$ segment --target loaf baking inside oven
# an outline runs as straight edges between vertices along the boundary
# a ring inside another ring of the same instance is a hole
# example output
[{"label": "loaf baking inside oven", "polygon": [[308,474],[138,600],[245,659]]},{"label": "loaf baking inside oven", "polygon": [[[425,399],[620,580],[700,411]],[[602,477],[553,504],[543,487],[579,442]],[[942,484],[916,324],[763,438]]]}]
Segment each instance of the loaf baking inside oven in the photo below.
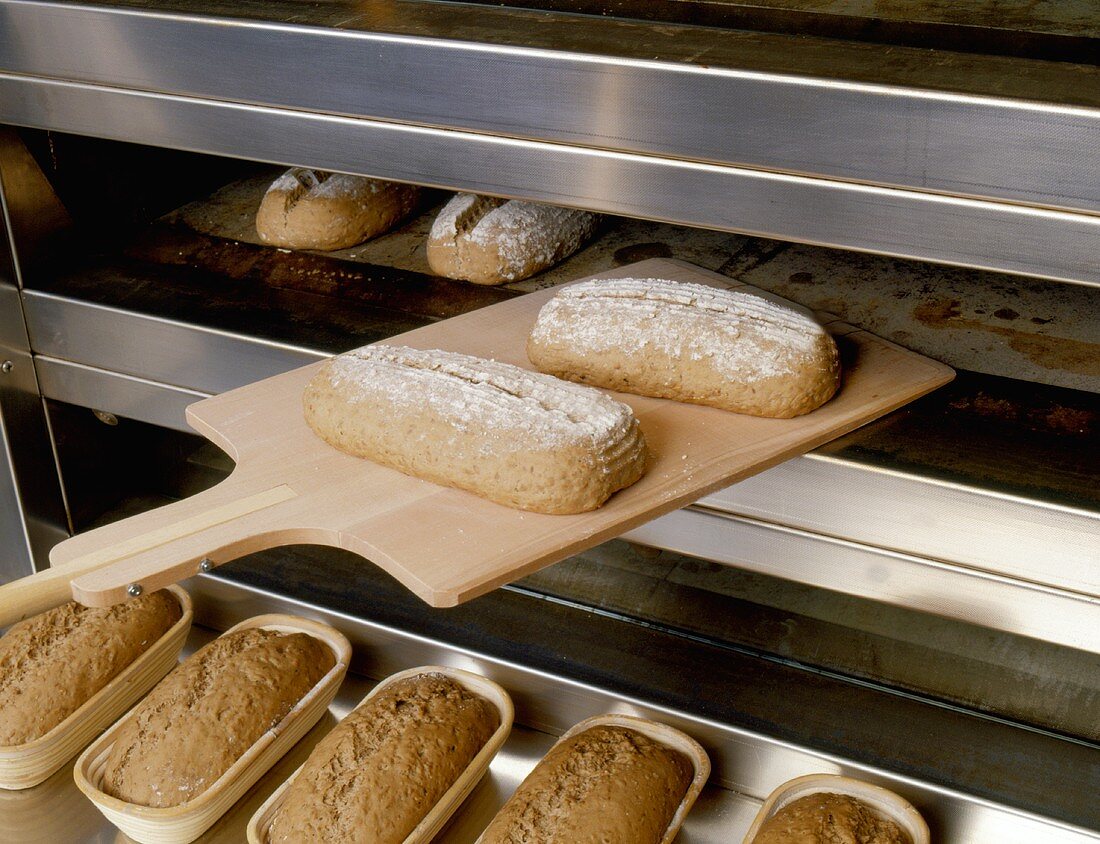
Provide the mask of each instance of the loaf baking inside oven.
[{"label": "loaf baking inside oven", "polygon": [[491,703],[442,674],[427,673],[395,681],[356,709],[316,747],[288,790],[271,825],[267,844],[314,842],[318,844],[401,844],[459,777],[501,724],[499,713]]},{"label": "loaf baking inside oven", "polygon": [[43,736],[79,708],[160,639],[182,616],[181,604],[169,591],[156,591],[134,600],[104,608],[89,608],[71,602],[17,623],[0,640],[0,746],[20,745]]},{"label": "loaf baking inside oven", "polygon": [[100,788],[108,795],[139,805],[153,807],[176,806],[196,798],[212,785],[267,731],[276,726],[336,663],[331,649],[321,641],[304,633],[286,633],[251,627],[219,637],[200,649],[174,670],[134,709],[118,732],[107,758]]},{"label": "loaf baking inside oven", "polygon": [[485,285],[496,285],[520,280],[553,266],[576,251],[595,231],[599,221],[598,215],[586,211],[530,202],[460,193],[454,196],[439,213],[432,226],[427,245],[427,259],[433,271],[439,275]]}]

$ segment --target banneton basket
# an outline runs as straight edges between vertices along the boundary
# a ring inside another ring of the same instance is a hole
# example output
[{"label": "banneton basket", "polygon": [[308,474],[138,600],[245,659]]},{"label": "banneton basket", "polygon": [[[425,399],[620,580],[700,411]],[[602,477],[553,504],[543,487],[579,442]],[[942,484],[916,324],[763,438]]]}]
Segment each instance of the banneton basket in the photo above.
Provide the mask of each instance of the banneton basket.
[{"label": "banneton basket", "polygon": [[18,745],[0,746],[0,789],[26,789],[43,782],[77,754],[93,739],[125,713],[177,664],[179,654],[187,639],[193,615],[190,597],[181,587],[171,585],[168,589],[179,603],[182,611],[181,618],[173,625],[151,646],[76,710],[45,734],[34,740]]},{"label": "banneton basket", "polygon": [[[682,731],[658,722],[634,716],[615,714],[605,714],[586,719],[576,724],[560,737],[551,750],[576,735],[598,726],[616,726],[636,731],[658,743],[684,754],[691,761],[694,772],[693,778],[659,844],[670,844],[675,839],[710,775],[711,765],[709,757],[701,745]],[[483,836],[475,843],[480,844]]]},{"label": "banneton basket", "polygon": [[[423,666],[399,672],[382,681],[357,705],[356,710],[393,683],[412,677],[425,674],[441,674],[455,681],[468,690],[484,698],[496,707],[500,718],[499,726],[457,780],[406,838],[402,844],[427,844],[435,837],[485,774],[491,762],[508,737],[514,721],[514,706],[508,693],[496,683],[480,675],[459,669],[441,666]],[[252,817],[247,830],[248,844],[267,844],[271,823],[281,806],[287,790],[301,771],[300,766],[290,778],[277,789]]]},{"label": "banneton basket", "polygon": [[765,822],[784,807],[799,798],[816,793],[832,793],[848,795],[867,804],[882,816],[894,821],[909,834],[913,844],[930,844],[930,834],[925,820],[910,803],[890,790],[858,780],[838,775],[826,774],[813,774],[800,777],[784,783],[774,790],[765,801],[741,844],[751,844]]},{"label": "banneton basket", "polygon": [[131,838],[143,844],[186,844],[197,838],[212,825],[281,757],[321,718],[334,697],[347,670],[352,648],[344,635],[325,624],[289,615],[269,614],[253,617],[238,624],[222,635],[229,635],[243,629],[262,628],[287,633],[306,633],[325,643],[333,652],[335,664],[280,722],[266,732],[220,777],[207,789],[192,800],[174,807],[155,808],[134,804],[105,794],[100,788],[107,759],[119,731],[126,722],[124,717],[82,754],[75,767],[74,778],[78,787],[96,805],[106,818]]}]

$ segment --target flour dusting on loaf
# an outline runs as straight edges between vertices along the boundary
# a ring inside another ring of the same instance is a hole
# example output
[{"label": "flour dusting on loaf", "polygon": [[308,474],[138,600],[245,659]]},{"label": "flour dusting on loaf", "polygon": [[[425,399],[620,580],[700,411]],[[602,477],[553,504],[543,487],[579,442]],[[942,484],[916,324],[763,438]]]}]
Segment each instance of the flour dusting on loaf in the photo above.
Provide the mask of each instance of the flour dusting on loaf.
[{"label": "flour dusting on loaf", "polygon": [[520,280],[554,265],[578,249],[595,231],[599,216],[586,211],[517,200],[507,200],[468,194],[457,194],[441,210],[431,229],[427,250],[429,264],[437,274],[482,284],[497,284]]},{"label": "flour dusting on loaf", "polygon": [[837,388],[840,369],[836,343],[808,310],[764,295],[654,278],[593,280],[565,287],[542,308],[528,343],[528,357],[541,370],[572,380],[617,390],[708,405],[759,416],[788,417],[809,412],[828,400]]},{"label": "flour dusting on loaf", "polygon": [[555,513],[579,512],[597,507],[614,492],[636,481],[645,469],[646,450],[640,427],[630,408],[596,390],[492,360],[448,352],[378,345],[349,352],[327,361],[310,382],[304,396],[305,417],[314,431],[333,447],[434,482],[466,489],[495,501],[524,509]]},{"label": "flour dusting on loaf", "polygon": [[256,227],[260,240],[282,248],[329,250],[350,247],[383,233],[412,211],[421,195],[419,187],[348,174],[298,168],[292,168],[277,178],[268,189],[257,212]]}]

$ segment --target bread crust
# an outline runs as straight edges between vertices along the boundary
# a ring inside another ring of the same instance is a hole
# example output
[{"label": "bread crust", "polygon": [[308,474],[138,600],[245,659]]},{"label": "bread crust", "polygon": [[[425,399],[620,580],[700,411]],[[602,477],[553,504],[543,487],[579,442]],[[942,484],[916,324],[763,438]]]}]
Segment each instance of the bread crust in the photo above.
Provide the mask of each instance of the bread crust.
[{"label": "bread crust", "polygon": [[419,187],[358,176],[297,168],[292,168],[277,179],[266,192],[257,211],[256,224],[257,233],[263,242],[282,248],[330,251],[354,246],[387,231],[414,209],[420,197]]},{"label": "bread crust", "polygon": [[517,200],[507,200],[470,194],[456,194],[442,209],[433,224],[427,244],[427,259],[433,271],[442,276],[484,285],[495,285],[521,280],[553,266],[576,251],[595,231],[600,217],[591,212]]},{"label": "bread crust", "polygon": [[455,353],[378,345],[356,350],[326,361],[308,384],[303,397],[305,419],[317,435],[336,448],[438,484],[460,488],[505,505],[535,512],[565,514],[596,509],[613,493],[635,482],[644,473],[647,455],[641,428],[629,407],[597,391],[506,364]]},{"label": "bread crust", "polygon": [[565,287],[542,308],[527,344],[527,356],[539,370],[562,378],[614,390],[710,406],[754,416],[789,418],[810,412],[829,400],[838,389],[840,374],[839,353],[833,339],[808,311],[776,297],[667,280],[623,278],[591,281]]}]

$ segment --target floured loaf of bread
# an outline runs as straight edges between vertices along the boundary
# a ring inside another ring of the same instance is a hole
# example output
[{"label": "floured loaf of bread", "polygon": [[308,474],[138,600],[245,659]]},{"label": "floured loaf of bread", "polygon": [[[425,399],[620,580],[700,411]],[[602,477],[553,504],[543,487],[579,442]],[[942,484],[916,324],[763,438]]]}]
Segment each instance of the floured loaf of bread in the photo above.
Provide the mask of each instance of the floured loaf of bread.
[{"label": "floured loaf of bread", "polygon": [[305,389],[304,410],[307,422],[322,439],[340,450],[439,484],[461,488],[508,506],[545,513],[576,513],[598,508],[611,494],[635,482],[644,473],[647,454],[644,437],[631,409],[599,391],[506,364],[450,352],[378,345],[355,350],[326,361]]},{"label": "floured loaf of bread", "polygon": [[351,247],[385,232],[411,212],[419,200],[419,187],[353,175],[292,167],[268,188],[257,213],[256,228],[260,239],[275,246],[292,249],[312,249],[328,251]]},{"label": "floured loaf of bread", "polygon": [[711,406],[755,416],[786,418],[808,413],[830,399],[838,389],[840,373],[839,354],[834,340],[809,311],[777,297],[660,279],[625,278],[589,281],[565,287],[542,308],[527,344],[528,358],[540,370],[563,378],[615,390]]},{"label": "floured loaf of bread", "polygon": [[514,793],[479,839],[478,844],[660,844],[692,781],[694,772],[690,760],[679,752],[658,743],[639,732],[618,726],[600,725],[584,731],[554,746]]},{"label": "floured loaf of bread", "polygon": [[442,276],[487,285],[493,285],[521,280],[552,266],[576,251],[594,233],[599,217],[591,212],[517,200],[508,200],[471,194],[457,194],[443,208],[433,223],[427,246],[427,257],[432,270]]},{"label": "floured loaf of bread", "polygon": [[402,844],[459,778],[500,725],[500,716],[492,704],[442,674],[422,674],[393,683],[358,707],[316,746],[301,771],[297,774],[271,824],[266,844]]}]

